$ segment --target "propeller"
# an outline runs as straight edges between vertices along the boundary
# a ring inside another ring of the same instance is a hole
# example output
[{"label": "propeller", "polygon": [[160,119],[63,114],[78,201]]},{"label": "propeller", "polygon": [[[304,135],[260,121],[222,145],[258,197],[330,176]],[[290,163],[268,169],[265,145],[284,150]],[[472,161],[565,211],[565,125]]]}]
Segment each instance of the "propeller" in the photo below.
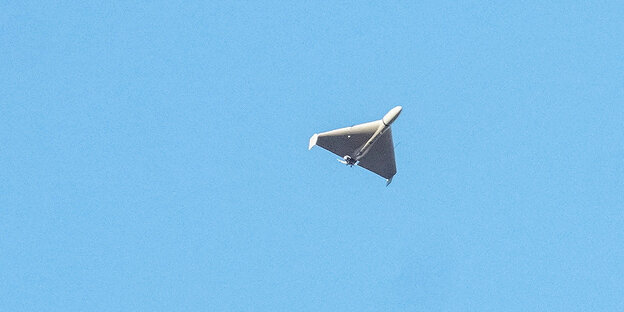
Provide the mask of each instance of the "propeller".
[{"label": "propeller", "polygon": [[353,161],[353,160],[350,156],[346,155],[343,159],[338,158],[337,160],[341,163],[347,165],[351,167],[354,165],[356,165],[360,162],[358,161]]}]

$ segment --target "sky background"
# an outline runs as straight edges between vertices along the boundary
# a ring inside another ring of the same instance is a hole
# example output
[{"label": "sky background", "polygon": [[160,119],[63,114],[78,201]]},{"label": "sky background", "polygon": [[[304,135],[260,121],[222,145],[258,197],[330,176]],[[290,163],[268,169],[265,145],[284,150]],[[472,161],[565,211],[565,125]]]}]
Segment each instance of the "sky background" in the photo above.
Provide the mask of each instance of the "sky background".
[{"label": "sky background", "polygon": [[[377,4],[273,1],[224,2],[120,1],[11,1],[0,3],[0,311],[623,311],[624,302],[624,5],[620,2],[533,1],[506,3],[439,1]],[[306,150],[311,134],[377,119],[398,104],[404,110],[393,126],[398,173],[388,188],[382,178],[362,168],[341,166],[334,155],[318,147]]]}]

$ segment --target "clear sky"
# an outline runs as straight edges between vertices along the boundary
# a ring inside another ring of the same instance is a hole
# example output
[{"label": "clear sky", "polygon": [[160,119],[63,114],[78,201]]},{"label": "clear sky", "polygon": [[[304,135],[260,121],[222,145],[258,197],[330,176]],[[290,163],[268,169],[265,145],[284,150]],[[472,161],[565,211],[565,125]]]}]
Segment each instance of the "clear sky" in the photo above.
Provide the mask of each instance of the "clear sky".
[{"label": "clear sky", "polygon": [[[624,311],[624,5],[617,1],[531,1],[519,3],[397,2],[386,4],[280,1],[213,2],[171,1],[12,1],[0,3],[0,311]],[[333,154],[320,148],[306,150],[311,134],[378,119],[396,104],[405,108],[393,126],[398,172],[391,185],[365,169],[340,165]]]}]

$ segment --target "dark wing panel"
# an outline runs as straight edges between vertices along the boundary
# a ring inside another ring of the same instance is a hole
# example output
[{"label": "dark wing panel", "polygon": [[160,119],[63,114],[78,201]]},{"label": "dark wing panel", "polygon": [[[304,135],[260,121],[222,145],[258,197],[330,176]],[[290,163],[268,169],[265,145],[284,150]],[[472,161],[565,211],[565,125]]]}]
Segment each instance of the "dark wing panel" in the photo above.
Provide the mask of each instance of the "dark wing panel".
[{"label": "dark wing panel", "polygon": [[371,148],[371,150],[362,158],[358,164],[358,166],[365,168],[387,179],[390,179],[397,173],[395,160],[394,147],[392,137],[392,131],[390,127],[375,143]]},{"label": "dark wing panel", "polygon": [[[381,124],[381,121],[375,121],[358,125],[334,130],[318,134],[312,137],[310,148],[315,144],[324,148],[341,157],[348,155],[353,156],[354,152],[366,142],[375,132]],[[316,139],[316,143],[312,141]]]}]

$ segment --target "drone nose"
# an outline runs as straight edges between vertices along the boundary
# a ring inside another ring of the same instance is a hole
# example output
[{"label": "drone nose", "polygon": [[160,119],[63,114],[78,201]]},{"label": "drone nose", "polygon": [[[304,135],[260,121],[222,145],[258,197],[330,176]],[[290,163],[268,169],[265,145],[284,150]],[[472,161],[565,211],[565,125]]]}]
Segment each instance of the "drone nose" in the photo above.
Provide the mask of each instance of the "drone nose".
[{"label": "drone nose", "polygon": [[401,106],[397,106],[392,109],[384,116],[382,120],[385,125],[388,126],[392,124],[396,119],[398,117],[402,110],[402,108]]}]

